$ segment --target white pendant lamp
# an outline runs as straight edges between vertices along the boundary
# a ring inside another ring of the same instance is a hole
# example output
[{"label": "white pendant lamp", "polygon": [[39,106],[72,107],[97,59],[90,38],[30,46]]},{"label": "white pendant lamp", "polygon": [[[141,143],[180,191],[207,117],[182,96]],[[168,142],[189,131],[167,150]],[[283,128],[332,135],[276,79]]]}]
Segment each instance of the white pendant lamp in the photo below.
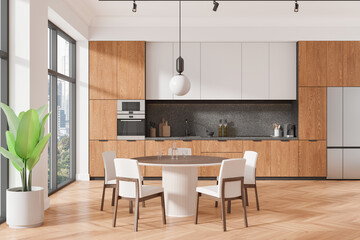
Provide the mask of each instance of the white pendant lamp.
[{"label": "white pendant lamp", "polygon": [[182,96],[188,93],[191,87],[191,84],[187,77],[181,73],[184,71],[184,60],[181,56],[181,0],[179,2],[179,56],[176,61],[176,69],[178,73],[178,74],[173,77],[170,81],[169,83],[169,87],[172,93],[178,96]]}]

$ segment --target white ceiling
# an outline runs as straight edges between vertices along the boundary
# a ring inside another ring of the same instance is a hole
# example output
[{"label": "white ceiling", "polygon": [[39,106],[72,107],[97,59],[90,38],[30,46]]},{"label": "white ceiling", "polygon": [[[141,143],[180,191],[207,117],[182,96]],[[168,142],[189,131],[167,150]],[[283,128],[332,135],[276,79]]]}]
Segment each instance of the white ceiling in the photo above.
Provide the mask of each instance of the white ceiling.
[{"label": "white ceiling", "polygon": [[[262,2],[236,2],[230,1],[224,2],[220,1],[220,5],[217,12],[212,11],[212,1],[193,2],[182,2],[183,25],[189,27],[233,27],[237,26],[246,27],[313,27],[356,27],[360,26],[360,2],[339,1],[321,2],[302,2],[299,0],[300,5],[300,9],[299,13],[293,13],[294,2],[290,1]],[[170,27],[178,25],[178,2],[156,1],[143,1],[137,2],[138,10],[135,14],[132,11],[132,1],[120,2],[113,1],[83,0],[66,0],[69,5],[92,27]]]}]

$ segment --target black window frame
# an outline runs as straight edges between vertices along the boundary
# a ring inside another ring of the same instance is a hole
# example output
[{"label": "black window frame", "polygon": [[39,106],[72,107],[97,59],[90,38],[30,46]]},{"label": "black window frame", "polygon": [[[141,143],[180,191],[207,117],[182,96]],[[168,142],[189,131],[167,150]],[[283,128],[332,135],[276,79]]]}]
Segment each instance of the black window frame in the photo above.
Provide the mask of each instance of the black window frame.
[{"label": "black window frame", "polygon": [[[76,175],[76,155],[75,151],[76,147],[76,136],[75,132],[76,122],[76,41],[49,20],[48,25],[50,32],[49,46],[50,52],[48,53],[49,59],[49,67],[48,72],[50,83],[50,108],[52,113],[50,116],[50,130],[52,133],[49,143],[50,148],[50,159],[49,164],[50,174],[48,194],[50,195],[71,183],[75,181]],[[70,84],[70,118],[70,178],[60,184],[57,183],[58,162],[57,147],[57,120],[58,116],[57,105],[58,104],[57,99],[58,90],[57,86],[58,80],[68,81]],[[67,76],[57,71],[57,36],[59,35],[70,43],[70,70],[70,76]],[[56,111],[51,110],[56,108]]]},{"label": "black window frame", "polygon": [[[3,103],[8,104],[8,100],[9,64],[9,57],[8,53],[9,45],[9,0],[1,0],[0,5],[1,3],[0,11],[1,9],[1,38],[0,59],[1,63],[0,87],[1,91],[0,96],[0,101]],[[9,186],[8,181],[8,171],[9,165],[8,161],[5,157],[1,156],[0,163],[0,189],[1,193],[0,206],[0,224],[6,220],[6,190]],[[1,111],[0,118],[0,145],[5,148],[7,148],[5,134],[5,130],[8,128],[5,114]]]}]

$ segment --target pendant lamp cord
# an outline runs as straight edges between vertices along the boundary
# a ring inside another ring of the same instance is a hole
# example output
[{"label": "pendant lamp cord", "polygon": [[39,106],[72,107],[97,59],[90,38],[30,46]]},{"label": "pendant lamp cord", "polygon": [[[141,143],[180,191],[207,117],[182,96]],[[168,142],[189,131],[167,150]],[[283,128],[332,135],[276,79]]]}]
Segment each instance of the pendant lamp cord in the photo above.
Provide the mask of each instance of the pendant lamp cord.
[{"label": "pendant lamp cord", "polygon": [[179,55],[181,58],[181,0],[179,0]]}]

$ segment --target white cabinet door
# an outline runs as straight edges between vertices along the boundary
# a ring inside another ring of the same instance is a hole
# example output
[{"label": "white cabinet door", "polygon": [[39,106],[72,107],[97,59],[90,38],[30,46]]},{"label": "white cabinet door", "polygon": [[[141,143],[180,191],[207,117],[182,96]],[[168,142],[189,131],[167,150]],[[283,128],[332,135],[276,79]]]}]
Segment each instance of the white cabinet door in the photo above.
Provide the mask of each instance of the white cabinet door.
[{"label": "white cabinet door", "polygon": [[360,179],[360,149],[344,149],[343,156],[343,168],[344,166],[343,174],[343,178],[346,179]]},{"label": "white cabinet door", "polygon": [[327,152],[327,179],[342,179],[343,177],[343,149],[328,149]]},{"label": "white cabinet door", "polygon": [[[178,96],[174,95],[174,99],[185,100],[200,100],[200,85],[201,81],[200,70],[200,43],[182,43],[182,57],[184,60],[184,70],[183,74],[188,77],[191,84],[190,91],[186,95],[182,96]],[[174,43],[174,48],[173,62],[174,70],[174,74],[176,74],[176,60],[179,56],[179,52],[178,43]]]},{"label": "white cabinet door", "polygon": [[343,87],[328,87],[327,90],[327,146],[332,147],[342,147],[343,145],[343,91]]},{"label": "white cabinet door", "polygon": [[220,99],[237,100],[241,99],[241,43],[201,43],[201,99]]},{"label": "white cabinet door", "polygon": [[296,43],[269,43],[270,51],[269,50],[270,57],[270,62],[269,98],[273,100],[296,100],[296,65],[297,67],[296,58]]},{"label": "white cabinet door", "polygon": [[242,46],[242,99],[247,100],[254,100],[269,99],[269,43],[243,43]]},{"label": "white cabinet door", "polygon": [[344,97],[343,96],[344,101],[343,105],[344,109],[343,122],[343,129],[344,137],[343,139],[345,147],[360,147],[360,105],[359,107],[360,99],[360,87],[344,87],[343,91]]},{"label": "white cabinet door", "polygon": [[169,84],[170,80],[173,76],[174,65],[173,64],[173,43],[147,43],[146,46],[146,99],[153,100],[173,99],[173,96],[169,88]]}]

